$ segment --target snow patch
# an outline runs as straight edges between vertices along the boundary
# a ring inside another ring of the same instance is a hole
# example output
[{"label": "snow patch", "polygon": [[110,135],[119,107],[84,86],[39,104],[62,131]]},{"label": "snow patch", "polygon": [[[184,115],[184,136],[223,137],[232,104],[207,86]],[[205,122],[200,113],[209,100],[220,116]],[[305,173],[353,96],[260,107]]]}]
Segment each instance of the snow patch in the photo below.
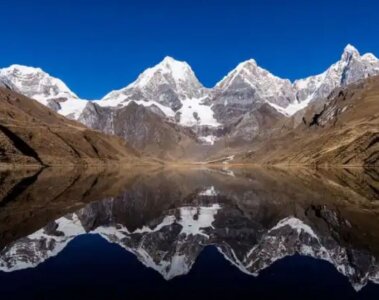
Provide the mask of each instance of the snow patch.
[{"label": "snow patch", "polygon": [[276,230],[285,226],[289,226],[295,230],[299,235],[302,230],[308,234],[317,240],[319,240],[318,236],[315,234],[311,227],[306,224],[302,221],[301,220],[294,217],[287,217],[289,218],[282,219],[277,225],[273,227],[270,231]]},{"label": "snow patch", "polygon": [[189,126],[187,127],[198,125],[217,127],[221,125],[214,117],[214,113],[211,106],[204,104],[203,101],[208,97],[204,97],[200,98],[191,98],[182,100],[182,107],[177,111],[180,115],[180,119],[179,123],[184,126]]},{"label": "snow patch", "polygon": [[190,235],[200,235],[204,236],[208,238],[208,235],[203,232],[203,229],[211,227],[213,228],[212,224],[215,220],[215,216],[220,208],[222,207],[218,204],[214,204],[209,207],[184,207],[180,208],[180,219],[178,222],[182,227],[181,234]]},{"label": "snow patch", "polygon": [[59,103],[62,109],[58,110],[58,113],[64,116],[68,116],[76,120],[79,118],[84,109],[88,102],[87,100],[69,98],[65,101]]},{"label": "snow patch", "polygon": [[144,226],[140,229],[136,229],[136,230],[132,232],[132,234],[137,233],[150,233],[158,231],[160,231],[163,227],[171,225],[175,222],[175,217],[173,216],[166,216],[161,223],[157,225],[154,229],[152,229],[146,226]]},{"label": "snow patch", "polygon": [[214,186],[212,186],[203,191],[198,194],[201,196],[216,196],[218,194],[215,189]]},{"label": "snow patch", "polygon": [[199,137],[199,140],[203,142],[204,144],[213,145],[214,145],[214,144],[218,139],[218,137],[213,135],[209,135],[207,136],[203,136]]},{"label": "snow patch", "polygon": [[291,116],[295,114],[297,112],[305,108],[306,108],[313,98],[311,96],[306,99],[306,100],[299,102],[290,103],[287,107],[284,108],[274,103],[268,102],[267,103],[274,108],[280,113],[281,113],[286,116]]},{"label": "snow patch", "polygon": [[226,158],[223,162],[223,164],[227,164],[231,161],[234,160],[235,156],[236,155],[232,155],[227,157]]}]

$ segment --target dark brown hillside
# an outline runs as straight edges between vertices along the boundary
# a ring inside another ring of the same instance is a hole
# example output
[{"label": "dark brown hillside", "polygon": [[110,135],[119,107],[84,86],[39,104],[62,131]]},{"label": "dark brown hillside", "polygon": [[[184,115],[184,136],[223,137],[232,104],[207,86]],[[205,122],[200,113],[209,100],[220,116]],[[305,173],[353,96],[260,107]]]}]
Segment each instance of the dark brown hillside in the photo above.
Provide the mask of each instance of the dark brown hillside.
[{"label": "dark brown hillside", "polygon": [[3,87],[0,91],[0,164],[56,165],[91,164],[100,164],[114,162],[133,163],[139,161],[139,154],[125,142],[117,137],[106,135],[89,129],[77,122],[64,118],[36,101],[28,98]]}]

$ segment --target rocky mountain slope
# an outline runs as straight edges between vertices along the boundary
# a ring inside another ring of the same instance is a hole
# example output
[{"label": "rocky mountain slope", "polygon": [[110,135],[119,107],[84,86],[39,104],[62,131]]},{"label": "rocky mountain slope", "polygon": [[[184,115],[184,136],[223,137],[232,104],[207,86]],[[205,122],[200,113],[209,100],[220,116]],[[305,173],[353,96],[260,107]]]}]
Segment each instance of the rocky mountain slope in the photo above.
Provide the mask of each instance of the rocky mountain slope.
[{"label": "rocky mountain slope", "polygon": [[301,164],[324,165],[379,165],[378,130],[379,126],[379,75],[361,81],[344,88],[337,89],[326,99],[310,105],[303,111],[300,117],[296,115],[279,124],[272,134],[264,136],[254,144],[249,152],[236,156],[235,160],[273,164]]},{"label": "rocky mountain slope", "polygon": [[170,122],[168,122],[150,109],[142,105],[138,105],[133,101],[123,107],[116,109],[112,107],[102,107],[95,103],[88,102],[80,117],[79,121],[94,129],[110,134],[118,136],[129,142],[127,143],[142,153],[140,154],[151,155],[163,159],[174,159],[178,157],[184,158],[191,156],[191,150],[197,143],[198,139],[192,131]]},{"label": "rocky mountain slope", "polygon": [[83,164],[96,164],[115,161],[122,161],[126,163],[139,160],[139,154],[118,137],[106,135],[87,128],[78,122],[69,120],[58,114],[36,101],[19,94],[5,87],[0,87],[0,164],[58,165]]},{"label": "rocky mountain slope", "polygon": [[315,99],[325,99],[335,88],[347,86],[348,85],[371,76],[378,75],[379,69],[378,59],[372,54],[368,53],[361,56],[356,48],[350,45],[347,45],[339,61],[334,64],[322,74],[295,81],[294,85],[296,92],[297,99],[301,102],[309,103]]}]

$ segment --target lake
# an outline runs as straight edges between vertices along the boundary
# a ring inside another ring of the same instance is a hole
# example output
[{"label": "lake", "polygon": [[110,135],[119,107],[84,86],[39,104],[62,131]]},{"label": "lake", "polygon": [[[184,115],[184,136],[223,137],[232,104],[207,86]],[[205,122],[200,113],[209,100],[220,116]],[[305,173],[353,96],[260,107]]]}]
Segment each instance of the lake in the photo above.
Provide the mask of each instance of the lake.
[{"label": "lake", "polygon": [[230,168],[226,165],[219,168],[191,167],[78,170],[49,168],[37,171],[0,171],[0,295],[6,299],[138,299],[146,297],[157,299],[231,299],[379,299],[379,169],[327,169],[316,170],[304,168],[279,169],[275,168]]}]

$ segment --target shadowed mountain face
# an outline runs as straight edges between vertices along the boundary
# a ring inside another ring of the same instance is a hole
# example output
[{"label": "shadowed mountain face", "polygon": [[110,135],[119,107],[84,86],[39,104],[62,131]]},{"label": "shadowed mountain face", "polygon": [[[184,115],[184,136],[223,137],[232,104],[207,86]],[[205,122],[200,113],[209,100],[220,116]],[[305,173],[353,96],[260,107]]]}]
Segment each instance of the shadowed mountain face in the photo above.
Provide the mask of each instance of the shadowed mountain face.
[{"label": "shadowed mountain face", "polygon": [[121,137],[129,142],[132,147],[139,150],[142,153],[156,157],[166,159],[171,159],[177,157],[187,157],[191,155],[190,151],[186,152],[190,146],[195,147],[197,140],[196,136],[190,130],[164,120],[157,113],[152,111],[152,108],[147,108],[132,102],[121,109],[117,109],[106,107],[102,107],[94,103],[88,103],[82,113],[80,121],[91,128]]},{"label": "shadowed mountain face", "polygon": [[167,280],[190,273],[198,258],[207,246],[212,246],[229,263],[245,274],[260,277],[260,273],[282,259],[298,254],[330,263],[358,291],[370,282],[379,284],[379,224],[377,200],[379,196],[378,171],[374,169],[364,170],[315,171],[304,169],[291,170],[243,169],[216,169],[139,169],[119,171],[85,171],[48,169],[41,172],[1,173],[0,228],[0,269],[10,275],[14,272],[24,272],[33,268],[36,272],[53,257],[65,256],[65,249],[72,241],[95,234],[131,253],[145,266],[158,272]]}]

